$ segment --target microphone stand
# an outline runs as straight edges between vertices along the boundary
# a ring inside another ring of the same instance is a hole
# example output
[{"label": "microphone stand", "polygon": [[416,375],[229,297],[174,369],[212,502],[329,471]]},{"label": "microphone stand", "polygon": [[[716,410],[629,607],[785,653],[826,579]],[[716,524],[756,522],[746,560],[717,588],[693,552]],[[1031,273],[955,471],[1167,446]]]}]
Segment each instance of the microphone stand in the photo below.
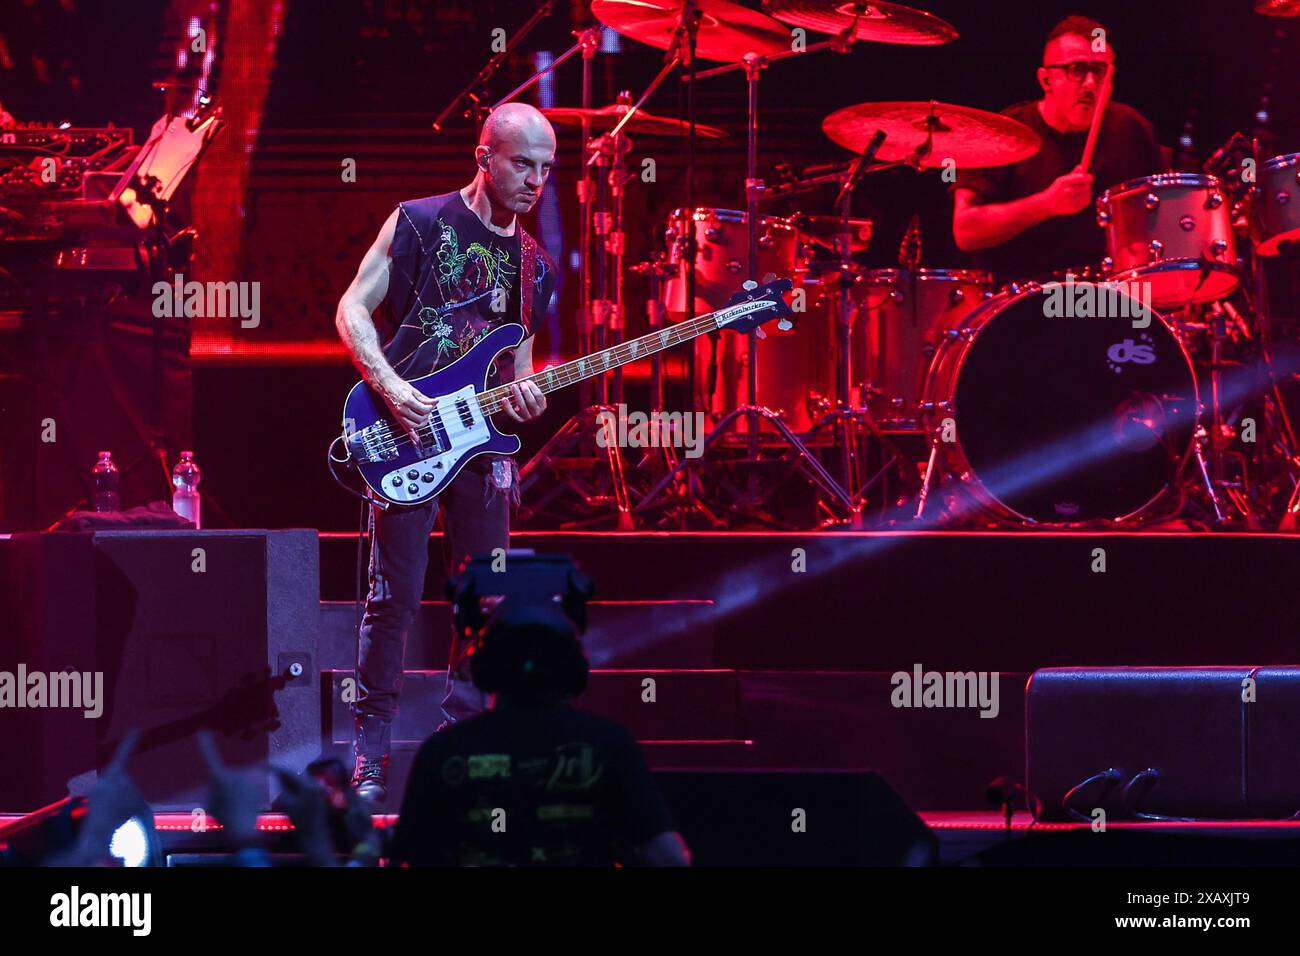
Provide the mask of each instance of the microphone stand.
[{"label": "microphone stand", "polygon": [[552,12],[554,0],[543,0],[535,13],[512,35],[504,48],[492,56],[479,72],[432,122],[431,127],[435,132],[443,132],[445,122],[463,100],[469,99],[472,105],[462,115],[475,117],[477,127],[483,114],[515,97],[536,82],[539,77],[559,65],[581,48],[581,44],[576,44],[547,68],[536,74],[492,107],[485,107],[477,91],[484,87],[502,64],[529,33]]}]

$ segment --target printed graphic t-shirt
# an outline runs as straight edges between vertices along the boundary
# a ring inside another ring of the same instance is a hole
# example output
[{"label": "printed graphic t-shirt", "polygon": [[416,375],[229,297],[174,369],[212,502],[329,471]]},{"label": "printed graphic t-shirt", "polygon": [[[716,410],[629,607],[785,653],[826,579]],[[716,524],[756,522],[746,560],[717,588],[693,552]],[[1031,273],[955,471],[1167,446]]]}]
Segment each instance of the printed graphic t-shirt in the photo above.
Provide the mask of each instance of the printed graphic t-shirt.
[{"label": "printed graphic t-shirt", "polygon": [[673,828],[670,813],[636,743],[620,725],[564,704],[540,707],[498,708],[462,721],[426,740],[415,757],[397,825],[392,854],[394,860],[419,865],[610,865],[629,849]]},{"label": "printed graphic t-shirt", "polygon": [[[976,264],[991,271],[999,283],[1020,279],[1041,278],[1062,269],[1097,265],[1106,252],[1105,234],[1097,224],[1094,202],[1072,215],[1048,218],[1000,245],[971,254]],[[1039,135],[1043,147],[1034,155],[1016,164],[960,171],[953,189],[971,189],[976,193],[975,204],[1006,203],[1041,191],[1080,163],[1088,131],[1062,132],[1049,126],[1038,111],[1038,101],[1028,101],[1006,108],[1002,113],[1029,126]],[[1152,125],[1132,107],[1111,100],[1102,118],[1092,164],[1094,200],[1108,189],[1124,181],[1159,173],[1160,149]]]},{"label": "printed graphic t-shirt", "polygon": [[[488,332],[501,324],[523,323],[520,305],[521,262],[519,233],[504,237],[487,229],[457,191],[400,203],[391,253],[392,265],[386,311],[397,327],[382,351],[396,372],[408,380],[443,368],[463,355]],[[533,335],[535,323],[546,313],[556,280],[552,261],[538,247],[533,291],[533,310],[526,337]],[[513,349],[494,363],[488,378],[488,388],[513,380]]]}]

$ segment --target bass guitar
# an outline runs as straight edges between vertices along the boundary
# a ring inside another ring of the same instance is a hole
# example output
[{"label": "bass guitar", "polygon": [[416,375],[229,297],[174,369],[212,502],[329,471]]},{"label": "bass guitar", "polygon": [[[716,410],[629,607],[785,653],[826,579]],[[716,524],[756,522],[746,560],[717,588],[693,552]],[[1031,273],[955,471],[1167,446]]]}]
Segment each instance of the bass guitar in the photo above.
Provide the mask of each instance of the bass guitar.
[{"label": "bass guitar", "polygon": [[[490,418],[504,407],[509,385],[487,388],[490,365],[501,352],[519,346],[526,332],[523,326],[513,323],[495,327],[452,364],[409,382],[434,402],[434,408],[413,439],[394,419],[382,399],[364,382],[356,383],[345,400],[343,441],[348,459],[377,497],[396,505],[415,506],[436,497],[470,459],[483,454],[513,455],[521,448],[518,437],[498,431]],[[730,298],[725,307],[527,377],[544,393],[553,392],[717,330],[747,333],[776,318],[783,329],[791,328],[791,308],[783,296],[793,287],[790,279],[775,279],[760,285],[752,280]]]}]

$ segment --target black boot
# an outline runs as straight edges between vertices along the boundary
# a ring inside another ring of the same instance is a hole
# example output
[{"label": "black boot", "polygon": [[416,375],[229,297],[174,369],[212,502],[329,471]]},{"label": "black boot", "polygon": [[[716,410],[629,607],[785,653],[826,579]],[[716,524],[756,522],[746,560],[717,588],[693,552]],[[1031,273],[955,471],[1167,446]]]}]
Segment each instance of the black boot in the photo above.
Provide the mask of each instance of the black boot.
[{"label": "black boot", "polygon": [[382,803],[387,797],[387,777],[390,755],[391,723],[375,715],[358,715],[355,719],[355,754],[356,760],[351,785],[359,796],[375,803]]}]

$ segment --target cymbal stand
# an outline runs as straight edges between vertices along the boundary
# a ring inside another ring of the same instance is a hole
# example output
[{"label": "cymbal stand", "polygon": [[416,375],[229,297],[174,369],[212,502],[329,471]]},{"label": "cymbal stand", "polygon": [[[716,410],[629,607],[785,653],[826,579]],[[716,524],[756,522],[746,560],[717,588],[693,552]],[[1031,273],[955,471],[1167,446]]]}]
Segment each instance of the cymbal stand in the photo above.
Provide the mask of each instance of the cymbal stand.
[{"label": "cymbal stand", "polygon": [[[601,351],[609,346],[608,333],[620,334],[624,327],[623,276],[625,243],[622,228],[622,206],[627,175],[624,157],[632,144],[622,130],[673,70],[694,58],[694,48],[700,15],[690,4],[679,19],[675,43],[663,67],[642,94],[606,135],[584,141],[584,150],[590,153],[583,163],[584,182],[594,182],[594,206],[589,214],[596,234],[602,238],[598,250],[584,258],[582,265],[592,279],[588,299],[591,331],[590,347],[584,354]],[[634,525],[622,451],[608,430],[611,415],[616,421],[621,409],[609,404],[609,382],[603,375],[597,382],[597,400],[566,421],[556,433],[520,470],[521,493],[529,490],[546,470],[562,475],[559,488],[550,489],[543,501],[551,501],[564,486],[574,491],[586,505],[597,508],[613,503],[617,530],[632,530]],[[608,472],[612,494],[602,496],[561,468],[563,461],[587,458],[592,445],[605,451],[597,460]],[[584,108],[589,108],[589,57],[584,54]],[[621,372],[615,379],[615,401],[623,401]],[[572,527],[606,519],[599,515],[566,525]],[[540,509],[521,508],[522,518]],[[594,166],[599,175],[589,177]],[[619,100],[631,100],[625,93]],[[603,432],[604,441],[595,440]]]},{"label": "cymbal stand", "polygon": [[[527,35],[544,19],[551,14],[555,0],[542,0],[538,8],[523,25],[511,33],[505,46],[491,57],[474,79],[469,82],[431,123],[431,128],[436,132],[443,132],[445,122],[462,102],[468,99],[469,105],[461,115],[474,118],[478,127],[482,118],[493,109],[513,99],[536,83],[542,76],[559,66],[585,45],[582,38],[568,50],[490,107],[484,105],[483,99],[487,84],[495,72],[510,56]],[[598,39],[600,30],[594,29],[589,31]]]},{"label": "cymbal stand", "polygon": [[[840,278],[837,294],[837,348],[836,381],[839,405],[818,422],[819,427],[828,417],[836,422],[845,485],[851,495],[850,524],[856,529],[864,526],[862,513],[869,493],[903,458],[880,431],[867,405],[857,410],[851,407],[851,354],[854,317],[862,312],[852,303],[853,265],[851,258],[851,203],[854,190],[865,174],[901,165],[901,161],[872,164],[885,139],[885,132],[878,129],[862,153],[842,177],[837,203],[840,208],[841,224],[838,242],[840,249]],[[888,459],[874,475],[864,481],[859,474],[857,456],[863,427],[877,442]]]},{"label": "cymbal stand", "polygon": [[[1256,337],[1267,373],[1269,386],[1264,401],[1267,434],[1270,440],[1268,446],[1275,460],[1294,483],[1280,517],[1279,530],[1294,531],[1300,526],[1300,444],[1280,387],[1282,381],[1296,375],[1293,355],[1279,370],[1274,357],[1275,333],[1269,298],[1268,285],[1263,260],[1252,252],[1249,280],[1244,287],[1248,307],[1253,315]],[[1286,351],[1292,344],[1286,338],[1278,338],[1277,343]]]},{"label": "cymbal stand", "polygon": [[[850,497],[777,413],[757,403],[757,343],[761,333],[755,329],[748,332],[747,402],[725,415],[704,440],[698,461],[703,465],[727,431],[744,418],[748,428],[746,464],[754,465],[759,462],[759,422],[767,421],[795,455],[798,466],[846,513],[852,508]],[[758,95],[761,70],[771,61],[802,53],[790,52],[769,57],[747,52],[741,63],[746,75],[748,95],[747,126],[746,207],[748,238],[748,282],[758,283],[758,199],[764,185],[757,175]],[[757,473],[750,468],[746,491],[740,500],[731,503],[730,509],[767,522],[772,519],[756,510],[760,502]],[[691,459],[684,459],[653,488],[637,506],[637,511],[642,512],[654,506],[659,495],[676,480],[679,474],[690,467]],[[730,71],[738,67],[731,65],[703,72],[702,77]],[[688,236],[693,236],[694,229],[687,229]]]}]

